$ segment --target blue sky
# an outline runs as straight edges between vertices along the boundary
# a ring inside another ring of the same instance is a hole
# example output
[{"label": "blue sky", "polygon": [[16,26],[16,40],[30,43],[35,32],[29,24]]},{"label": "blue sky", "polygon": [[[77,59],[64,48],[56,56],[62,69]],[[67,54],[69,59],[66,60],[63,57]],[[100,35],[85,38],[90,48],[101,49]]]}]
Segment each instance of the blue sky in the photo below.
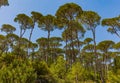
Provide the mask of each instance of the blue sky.
[{"label": "blue sky", "polygon": [[[55,13],[59,7],[60,6],[66,3],[73,2],[81,6],[83,10],[91,10],[96,12],[103,18],[101,19],[105,18],[109,18],[117,16],[120,14],[120,0],[9,0],[9,4],[11,5],[4,7],[3,6],[0,10],[0,27],[3,24],[10,24],[16,27],[17,29],[17,31],[15,33],[19,35],[19,27],[18,23],[16,23],[15,24],[14,19],[17,14],[24,13],[30,16],[31,11],[35,11],[40,12],[44,15],[50,14],[55,15]],[[106,31],[107,29],[107,27],[98,26],[96,30],[96,38],[97,42],[99,42],[105,40],[114,40],[115,42],[119,42],[120,39],[117,37],[118,36],[112,35]],[[43,31],[41,31],[36,25],[32,38],[33,41],[35,42],[36,39],[40,37],[45,37],[43,36],[47,37],[47,33]],[[53,36],[60,36],[62,31],[56,30],[50,34]],[[85,37],[92,37],[92,35],[90,31],[87,31],[85,35]],[[26,36],[28,35],[29,31],[27,31],[28,33],[26,33],[24,37],[28,37]]]}]

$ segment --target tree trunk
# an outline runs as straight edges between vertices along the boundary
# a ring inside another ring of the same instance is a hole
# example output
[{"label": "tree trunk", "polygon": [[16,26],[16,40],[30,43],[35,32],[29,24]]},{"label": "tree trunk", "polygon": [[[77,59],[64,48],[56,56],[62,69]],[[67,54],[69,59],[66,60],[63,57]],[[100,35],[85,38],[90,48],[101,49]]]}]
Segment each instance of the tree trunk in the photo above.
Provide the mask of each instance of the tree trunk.
[{"label": "tree trunk", "polygon": [[34,28],[35,27],[32,27],[29,38],[29,41],[27,49],[27,54],[29,58],[29,50],[31,39]]},{"label": "tree trunk", "polygon": [[120,38],[120,36],[117,32],[114,26],[111,27],[115,30],[115,34]]},{"label": "tree trunk", "polygon": [[73,40],[73,36],[71,26],[70,29],[70,33],[69,31],[70,37],[70,39],[71,43],[70,41],[71,45],[70,45],[72,49],[72,55],[71,53],[72,57],[72,63],[74,63],[76,58],[74,45],[73,43],[74,41]]},{"label": "tree trunk", "polygon": [[76,36],[78,44],[77,42],[78,47],[77,45],[78,53],[78,57],[80,57],[80,61],[83,65],[83,59],[81,53],[80,44],[78,36],[78,34],[77,30],[76,29],[76,34],[77,36]]},{"label": "tree trunk", "polygon": [[94,53],[95,59],[95,63],[94,67],[96,68],[94,68],[95,80],[97,80],[97,73],[98,61],[97,60],[98,56],[97,58],[96,47],[96,39],[95,32],[95,28],[91,29],[92,31],[93,36],[94,48]]},{"label": "tree trunk", "polygon": [[76,74],[76,83],[78,83],[78,74]]},{"label": "tree trunk", "polygon": [[[18,50],[19,48],[18,53],[18,57],[20,54],[20,52],[21,40],[23,36],[26,31],[26,29],[22,30],[24,29],[20,29],[20,36],[18,44]],[[22,58],[23,58],[23,57],[22,56]]]},{"label": "tree trunk", "polygon": [[48,56],[50,56],[49,53],[50,55],[49,51],[50,53],[50,30],[48,30],[48,43],[47,52],[46,59],[46,63],[48,60]]}]

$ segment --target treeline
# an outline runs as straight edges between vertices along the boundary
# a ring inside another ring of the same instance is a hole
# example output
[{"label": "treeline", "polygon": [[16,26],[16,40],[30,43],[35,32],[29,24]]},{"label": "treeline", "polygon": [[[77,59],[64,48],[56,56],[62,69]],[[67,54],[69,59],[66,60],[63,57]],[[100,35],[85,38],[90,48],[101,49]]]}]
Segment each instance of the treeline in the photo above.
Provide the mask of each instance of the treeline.
[{"label": "treeline", "polygon": [[[63,5],[59,7],[59,8],[56,12],[55,16],[51,15],[50,14],[45,16],[38,12],[33,11],[31,12],[31,16],[27,16],[26,14],[19,14],[15,17],[14,21],[19,24],[20,33],[19,35],[14,33],[17,29],[15,27],[9,24],[3,24],[1,28],[1,31],[6,33],[6,35],[0,35],[0,83],[95,83],[93,82],[100,83],[119,83],[120,81],[120,77],[119,72],[120,74],[120,42],[116,43],[114,41],[110,40],[106,40],[102,41],[97,44],[96,41],[96,30],[97,26],[101,24],[103,26],[108,26],[108,30],[107,31],[120,37],[119,30],[120,32],[120,16],[112,18],[101,19],[101,18],[96,12],[92,11],[85,11],[78,5],[74,3],[67,3]],[[38,28],[47,32],[47,38],[43,37],[36,39],[36,42],[32,42],[31,37],[32,39],[32,34],[35,33],[34,30],[38,24]],[[56,29],[63,30],[61,37],[57,37],[55,36],[51,37],[51,32],[55,30]],[[90,37],[92,38],[84,38],[85,32],[86,34],[88,30],[91,31],[92,36]],[[29,36],[28,38],[24,38],[24,34],[29,30],[30,31]]]}]

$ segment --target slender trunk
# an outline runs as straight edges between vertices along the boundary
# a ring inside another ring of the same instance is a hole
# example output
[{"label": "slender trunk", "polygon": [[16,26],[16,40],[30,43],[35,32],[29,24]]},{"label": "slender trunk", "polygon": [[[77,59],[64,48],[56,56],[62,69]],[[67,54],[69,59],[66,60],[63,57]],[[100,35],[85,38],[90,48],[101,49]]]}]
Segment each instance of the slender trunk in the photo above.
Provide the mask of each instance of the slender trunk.
[{"label": "slender trunk", "polygon": [[106,50],[105,57],[105,71],[104,69],[105,73],[105,80],[107,80],[107,79],[108,75],[107,77],[108,73],[107,75],[108,69],[108,64],[107,63],[108,55]]},{"label": "slender trunk", "polygon": [[120,39],[120,35],[116,32],[115,33]]},{"label": "slender trunk", "polygon": [[46,56],[47,56],[45,47],[43,47],[43,53],[42,57],[45,62],[46,60]]},{"label": "slender trunk", "polygon": [[78,74],[76,74],[76,83],[78,83]]},{"label": "slender trunk", "polygon": [[[5,42],[7,47],[6,51],[6,55],[7,55],[9,48],[9,44],[8,40],[9,42],[8,37]],[[7,33],[7,35],[8,35],[8,34]]]},{"label": "slender trunk", "polygon": [[79,38],[78,37],[78,33],[76,29],[76,33],[77,37],[76,35],[77,43],[78,47],[77,45],[78,52],[78,56],[80,59],[80,61],[83,65],[83,60],[82,62],[83,59],[81,54],[80,45]]},{"label": "slender trunk", "polygon": [[94,53],[95,59],[95,63],[94,68],[95,66],[94,70],[95,78],[95,82],[97,79],[97,71],[98,61],[97,60],[98,56],[97,58],[96,47],[96,39],[95,32],[95,28],[91,29],[92,31],[93,36],[94,48]]},{"label": "slender trunk", "polygon": [[104,64],[104,80],[106,80],[106,69],[107,71],[106,67],[107,69],[106,59],[106,55],[105,53]]},{"label": "slender trunk", "polygon": [[31,41],[32,35],[34,28],[35,27],[32,27],[29,38],[29,41]]},{"label": "slender trunk", "polygon": [[[67,54],[68,43],[67,42],[67,36],[65,35],[66,36],[65,39],[65,45],[66,43],[65,51],[66,63],[67,61],[70,65],[70,60]],[[68,65],[67,63],[66,66],[66,70],[67,72]],[[65,33],[66,35],[66,32]]]},{"label": "slender trunk", "polygon": [[30,43],[32,35],[34,28],[35,27],[32,27],[29,38],[29,43],[27,49],[27,54],[29,58],[29,51]]},{"label": "slender trunk", "polygon": [[120,38],[120,36],[117,32],[114,26],[111,27],[115,30],[115,34]]},{"label": "slender trunk", "polygon": [[73,27],[71,27],[71,22],[73,19],[71,16],[68,26],[69,31],[70,30],[68,34],[70,34],[70,39],[71,43],[70,41],[71,45],[70,45],[72,49],[72,54],[71,52],[72,57],[71,64],[72,66],[73,61],[74,63],[76,58],[75,51],[73,43],[73,36],[72,32],[73,28],[72,30]]},{"label": "slender trunk", "polygon": [[71,63],[70,61],[71,67],[73,62],[74,62],[74,49],[73,44],[72,33],[72,29],[71,31],[70,29],[69,34],[72,34],[69,36],[70,40],[70,44],[69,49],[71,50],[70,54],[71,58]]},{"label": "slender trunk", "polygon": [[71,42],[72,52],[73,50],[72,55],[72,60],[73,58],[72,63],[74,63],[76,58],[75,51],[73,43],[73,40],[71,36]]},{"label": "slender trunk", "polygon": [[77,46],[78,44],[77,48],[79,52],[78,54],[80,57],[80,45],[78,36],[78,32],[76,30],[77,37],[76,35],[77,41]]},{"label": "slender trunk", "polygon": [[20,28],[20,39],[22,36],[22,28]]},{"label": "slender trunk", "polygon": [[55,51],[56,46],[54,44],[53,49],[53,54],[52,55],[53,59],[53,63],[54,63],[57,55],[56,54],[56,49]]},{"label": "slender trunk", "polygon": [[32,54],[33,52],[32,57],[32,61],[34,61],[34,54],[35,50],[33,48],[32,50]]},{"label": "slender trunk", "polygon": [[48,30],[48,43],[47,52],[46,59],[46,63],[48,61],[48,57],[50,53],[49,54],[50,50],[50,30]]},{"label": "slender trunk", "polygon": [[26,28],[25,30],[21,29],[20,30],[20,35],[18,43],[18,49],[17,47],[18,53],[18,57],[20,54],[20,52],[21,40],[23,36],[26,31]]},{"label": "slender trunk", "polygon": [[[20,27],[20,34],[18,44],[18,49],[20,49],[20,44],[22,36],[22,29]],[[19,55],[19,50],[18,53]]]},{"label": "slender trunk", "polygon": [[48,51],[50,47],[50,31],[48,31]]},{"label": "slender trunk", "polygon": [[[66,45],[65,50],[65,54],[66,62],[70,63],[69,60],[69,58],[67,54],[67,49],[68,45],[67,40],[67,34],[66,36],[67,32],[66,34],[66,28],[64,28],[65,34],[65,47]],[[68,65],[67,63],[66,66],[66,70],[67,72]]]},{"label": "slender trunk", "polygon": [[22,38],[26,31],[26,29],[22,31],[24,32],[21,34],[21,38]]},{"label": "slender trunk", "polygon": [[102,59],[103,64],[101,64],[101,74],[100,72],[101,76],[101,82],[104,83],[105,83],[105,72],[104,74],[105,68],[104,67],[105,57],[103,55],[103,61]]},{"label": "slender trunk", "polygon": [[69,45],[68,48],[69,52],[68,50],[69,55],[68,53],[69,57],[68,60],[69,58],[69,63],[71,69],[72,66],[72,60],[73,60],[71,56],[72,52],[71,54],[71,49]]},{"label": "slender trunk", "polygon": [[66,41],[65,40],[66,47],[65,48],[65,52],[66,56],[65,54],[66,60],[67,61],[68,61],[67,52],[67,47],[68,43],[67,45],[67,39],[65,39]]},{"label": "slender trunk", "polygon": [[94,48],[94,54],[97,58],[96,46],[96,38],[95,34],[95,30],[96,29],[92,30],[93,36]]},{"label": "slender trunk", "polygon": [[100,77],[101,83],[105,83],[103,72],[102,68],[101,71],[99,75],[100,75]]}]

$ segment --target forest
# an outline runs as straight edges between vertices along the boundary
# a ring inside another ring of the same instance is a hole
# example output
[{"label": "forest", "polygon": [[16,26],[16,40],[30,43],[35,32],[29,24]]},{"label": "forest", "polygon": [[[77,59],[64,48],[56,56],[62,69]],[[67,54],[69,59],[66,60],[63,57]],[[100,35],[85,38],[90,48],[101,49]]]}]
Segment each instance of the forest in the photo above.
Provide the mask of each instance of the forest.
[{"label": "forest", "polygon": [[[116,38],[120,39],[120,16],[118,16],[111,18],[107,18],[101,19],[101,16],[96,12],[90,10],[88,11],[83,10],[81,6],[75,3],[68,3],[61,5],[56,12],[54,16],[50,14],[46,15],[46,16],[41,14],[40,12],[35,11],[31,11],[31,16],[29,16],[23,13],[16,15],[14,19],[13,19],[15,23],[19,24],[20,25],[15,27],[13,25],[9,24],[2,24],[1,28],[0,29],[2,33],[0,35],[0,83],[120,83],[120,42],[116,42],[112,40],[105,40],[101,41],[98,43],[96,43],[96,28],[100,25],[102,25],[102,27],[106,26],[107,28],[108,34],[111,34],[116,35]],[[35,40],[37,41],[33,43],[32,39],[34,31],[35,28],[39,28],[39,30],[47,32],[47,37],[41,37]],[[55,29],[62,30],[61,37],[53,36],[51,36],[51,34]],[[0,7],[3,6],[9,6],[9,4],[8,0],[0,0]],[[92,35],[91,37],[87,38],[84,35],[89,31],[90,31]],[[24,37],[24,34],[29,30],[30,32],[28,38]],[[14,32],[16,31],[16,27],[20,30],[19,34],[15,34]],[[5,33],[4,35],[2,34]]]}]

